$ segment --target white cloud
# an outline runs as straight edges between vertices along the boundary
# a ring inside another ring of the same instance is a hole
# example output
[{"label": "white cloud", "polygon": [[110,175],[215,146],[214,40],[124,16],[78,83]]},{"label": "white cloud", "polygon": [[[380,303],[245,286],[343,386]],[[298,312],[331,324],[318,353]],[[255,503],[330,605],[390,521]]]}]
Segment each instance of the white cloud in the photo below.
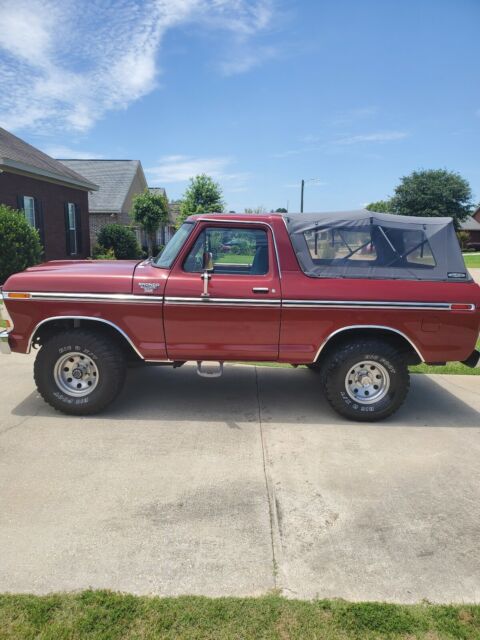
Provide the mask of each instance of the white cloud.
[{"label": "white cloud", "polygon": [[400,131],[383,131],[385,132],[380,132],[365,134],[354,135],[346,137],[338,138],[332,141],[333,144],[340,145],[350,145],[362,143],[383,143],[391,141],[403,139],[408,137],[408,133]]},{"label": "white cloud", "polygon": [[69,159],[100,159],[104,158],[104,156],[93,152],[76,149],[71,148],[63,145],[51,145],[44,148],[43,147],[43,151],[52,157],[56,158]]},{"label": "white cloud", "polygon": [[229,76],[244,73],[255,67],[258,67],[266,61],[275,57],[279,51],[274,47],[262,47],[252,48],[246,52],[243,47],[228,59],[225,60],[220,63],[220,69],[224,76]]},{"label": "white cloud", "polygon": [[269,47],[257,48],[258,56],[254,60],[248,52],[249,39],[267,27],[273,15],[273,0],[98,0],[90,2],[77,2],[73,0],[0,0],[0,85],[9,89],[0,93],[0,125],[10,129],[30,128],[87,130],[110,110],[124,109],[156,88],[159,71],[159,53],[165,33],[172,28],[187,23],[194,23],[204,28],[228,31],[235,42],[235,56],[226,61],[222,71],[227,74],[243,72],[274,53]]},{"label": "white cloud", "polygon": [[151,182],[156,182],[160,184],[164,184],[184,182],[197,175],[205,173],[215,179],[225,181],[230,183],[230,189],[242,187],[244,182],[250,175],[246,173],[235,173],[228,170],[233,161],[230,157],[197,157],[181,155],[171,155],[162,157],[157,165],[146,169],[145,171]]}]

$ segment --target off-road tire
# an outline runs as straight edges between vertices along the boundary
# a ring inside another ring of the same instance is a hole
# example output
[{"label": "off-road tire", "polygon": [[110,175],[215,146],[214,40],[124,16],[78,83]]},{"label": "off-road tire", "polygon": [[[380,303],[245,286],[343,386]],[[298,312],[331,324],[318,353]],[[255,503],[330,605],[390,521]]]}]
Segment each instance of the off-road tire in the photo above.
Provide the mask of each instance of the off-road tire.
[{"label": "off-road tire", "polygon": [[[115,399],[123,387],[126,371],[126,362],[124,354],[120,346],[107,335],[88,330],[79,329],[62,331],[52,337],[41,347],[34,364],[34,377],[37,388],[44,400],[57,410],[70,415],[88,415],[100,412]],[[84,354],[86,359],[93,363],[98,374],[98,380],[94,389],[83,397],[77,397],[70,395],[57,384],[55,374],[56,366],[60,359],[70,352]]]},{"label": "off-road tire", "polygon": [[[403,403],[408,393],[410,382],[408,368],[404,359],[391,345],[381,340],[370,339],[345,344],[336,351],[329,354],[322,368],[322,376],[325,395],[330,404],[338,413],[347,418],[355,421],[370,422],[382,420],[393,414]],[[351,398],[347,389],[347,375],[352,368],[363,360],[377,363],[388,372],[389,380],[389,386],[385,396],[370,404],[363,404]]]}]

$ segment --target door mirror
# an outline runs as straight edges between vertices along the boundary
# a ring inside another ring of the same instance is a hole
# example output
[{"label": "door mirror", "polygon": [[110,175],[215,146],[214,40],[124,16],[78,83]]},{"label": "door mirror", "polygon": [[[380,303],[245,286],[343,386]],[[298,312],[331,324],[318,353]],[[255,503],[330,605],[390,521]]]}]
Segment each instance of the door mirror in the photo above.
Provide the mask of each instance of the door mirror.
[{"label": "door mirror", "polygon": [[203,254],[203,270],[209,272],[213,272],[214,268],[213,258],[213,254],[211,252],[205,251]]}]

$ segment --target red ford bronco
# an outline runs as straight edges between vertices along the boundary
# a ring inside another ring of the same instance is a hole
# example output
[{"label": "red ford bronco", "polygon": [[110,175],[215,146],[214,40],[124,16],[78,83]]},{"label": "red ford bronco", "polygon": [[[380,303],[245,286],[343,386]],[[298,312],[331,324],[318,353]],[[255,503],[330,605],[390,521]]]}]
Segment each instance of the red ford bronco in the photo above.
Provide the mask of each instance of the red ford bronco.
[{"label": "red ford bronco", "polygon": [[[197,361],[199,375],[220,375],[225,361],[266,361],[305,365],[316,371],[329,403],[342,415],[355,420],[371,421],[386,418],[402,405],[409,387],[408,365],[423,362],[436,365],[455,360],[477,367],[480,355],[475,349],[480,327],[480,291],[465,267],[451,219],[401,217],[362,210],[330,214],[250,215],[203,214],[187,219],[157,258],[145,261],[55,261],[36,266],[11,276],[5,283],[0,297],[4,328],[0,335],[2,352],[29,353],[32,348],[38,350],[33,373],[37,386],[45,401],[64,413],[83,415],[101,411],[118,395],[123,385],[127,365],[137,362],[177,367],[189,360]],[[213,372],[204,362],[219,362]]]}]

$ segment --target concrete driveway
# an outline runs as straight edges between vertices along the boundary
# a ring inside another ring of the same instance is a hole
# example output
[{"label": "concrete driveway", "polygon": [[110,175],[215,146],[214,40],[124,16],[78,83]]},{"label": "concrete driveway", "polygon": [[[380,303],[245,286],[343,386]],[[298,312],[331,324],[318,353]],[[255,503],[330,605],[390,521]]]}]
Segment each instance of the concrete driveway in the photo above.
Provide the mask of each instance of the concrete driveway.
[{"label": "concrete driveway", "polygon": [[334,597],[412,602],[426,598],[432,601],[480,601],[480,376],[414,376],[410,398],[396,416],[384,424],[370,425],[345,422],[330,410],[319,392],[316,374],[305,370],[227,366],[220,380],[199,379],[193,367],[131,370],[123,396],[105,415],[89,418],[68,418],[47,407],[33,389],[31,357],[11,355],[0,359],[0,591],[41,593],[94,587],[150,594],[255,595],[276,588],[293,597]]}]

